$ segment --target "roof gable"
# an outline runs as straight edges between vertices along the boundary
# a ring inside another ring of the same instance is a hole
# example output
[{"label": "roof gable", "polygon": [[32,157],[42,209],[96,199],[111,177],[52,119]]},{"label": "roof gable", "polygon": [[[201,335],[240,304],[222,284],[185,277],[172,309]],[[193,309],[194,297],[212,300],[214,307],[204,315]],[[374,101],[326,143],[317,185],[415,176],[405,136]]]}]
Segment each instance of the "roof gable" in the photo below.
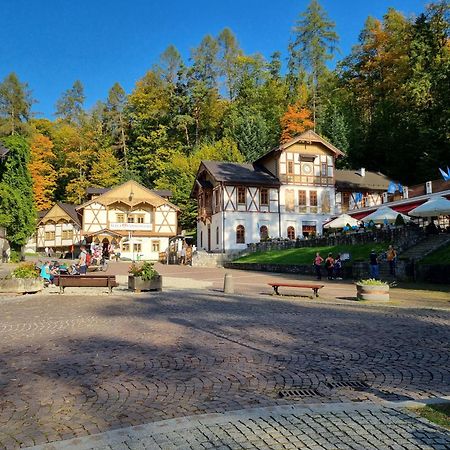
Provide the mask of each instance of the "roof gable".
[{"label": "roof gable", "polygon": [[133,180],[130,180],[120,185],[112,188],[100,195],[77,207],[78,210],[83,208],[93,203],[99,203],[106,206],[116,203],[121,203],[131,207],[144,203],[150,204],[156,208],[165,204],[169,205],[175,209],[179,210],[176,206],[169,202],[165,199]]},{"label": "roof gable", "polygon": [[39,223],[44,223],[51,220],[56,222],[60,220],[65,220],[73,222],[80,226],[80,221],[76,212],[75,205],[67,204],[59,202],[52,206],[48,211],[47,210],[40,219]]},{"label": "roof gable", "polygon": [[345,155],[344,153],[324,138],[312,130],[308,130],[296,136],[290,140],[271,150],[265,154],[255,161],[257,163],[271,156],[277,152],[281,152],[298,143],[319,143],[326,147],[330,151],[337,157]]}]

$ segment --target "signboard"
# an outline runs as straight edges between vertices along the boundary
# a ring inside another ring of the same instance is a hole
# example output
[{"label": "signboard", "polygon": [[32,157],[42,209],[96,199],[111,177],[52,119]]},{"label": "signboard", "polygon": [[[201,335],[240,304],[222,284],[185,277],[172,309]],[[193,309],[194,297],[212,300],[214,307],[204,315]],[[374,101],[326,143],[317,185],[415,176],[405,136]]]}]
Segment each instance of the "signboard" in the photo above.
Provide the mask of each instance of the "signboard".
[{"label": "signboard", "polygon": [[149,223],[126,223],[128,222],[121,223],[115,222],[117,223],[110,223],[110,228],[113,232],[113,230],[130,231],[152,231],[153,227],[153,225]]}]

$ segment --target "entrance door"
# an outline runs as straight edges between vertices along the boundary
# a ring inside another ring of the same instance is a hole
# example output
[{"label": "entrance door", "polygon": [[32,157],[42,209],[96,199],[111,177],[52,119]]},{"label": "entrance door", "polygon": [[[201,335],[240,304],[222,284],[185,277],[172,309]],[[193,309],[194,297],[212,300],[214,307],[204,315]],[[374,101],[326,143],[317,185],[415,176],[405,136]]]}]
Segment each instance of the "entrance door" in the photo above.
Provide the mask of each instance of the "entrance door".
[{"label": "entrance door", "polygon": [[209,224],[208,227],[208,235],[207,250],[210,251],[211,251],[211,228]]}]

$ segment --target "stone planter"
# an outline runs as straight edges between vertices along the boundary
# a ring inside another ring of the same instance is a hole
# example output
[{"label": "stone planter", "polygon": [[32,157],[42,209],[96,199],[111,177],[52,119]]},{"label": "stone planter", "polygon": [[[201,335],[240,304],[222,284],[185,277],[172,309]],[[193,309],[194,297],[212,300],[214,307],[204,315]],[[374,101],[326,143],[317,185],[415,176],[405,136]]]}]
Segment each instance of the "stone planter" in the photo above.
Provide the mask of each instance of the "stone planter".
[{"label": "stone planter", "polygon": [[34,293],[41,291],[44,287],[44,281],[40,278],[13,278],[9,279],[0,279],[0,293],[13,293],[17,294]]},{"label": "stone planter", "polygon": [[356,282],[357,292],[357,299],[360,300],[388,301],[390,300],[389,293],[389,285],[364,285]]},{"label": "stone planter", "polygon": [[128,289],[132,290],[136,292],[145,291],[162,291],[162,276],[160,275],[153,279],[149,280],[144,280],[140,277],[136,277],[132,275],[128,275]]}]

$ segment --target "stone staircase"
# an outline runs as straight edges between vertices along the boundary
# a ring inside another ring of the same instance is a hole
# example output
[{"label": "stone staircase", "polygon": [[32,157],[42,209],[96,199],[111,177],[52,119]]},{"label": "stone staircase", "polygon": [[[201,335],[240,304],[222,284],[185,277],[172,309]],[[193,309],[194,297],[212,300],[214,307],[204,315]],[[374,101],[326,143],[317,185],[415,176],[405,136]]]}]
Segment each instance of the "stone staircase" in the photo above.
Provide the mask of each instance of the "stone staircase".
[{"label": "stone staircase", "polygon": [[450,243],[450,234],[446,233],[440,233],[442,234],[432,235],[428,236],[427,238],[421,241],[416,245],[409,248],[398,256],[405,260],[418,260],[422,259],[429,254]]}]

